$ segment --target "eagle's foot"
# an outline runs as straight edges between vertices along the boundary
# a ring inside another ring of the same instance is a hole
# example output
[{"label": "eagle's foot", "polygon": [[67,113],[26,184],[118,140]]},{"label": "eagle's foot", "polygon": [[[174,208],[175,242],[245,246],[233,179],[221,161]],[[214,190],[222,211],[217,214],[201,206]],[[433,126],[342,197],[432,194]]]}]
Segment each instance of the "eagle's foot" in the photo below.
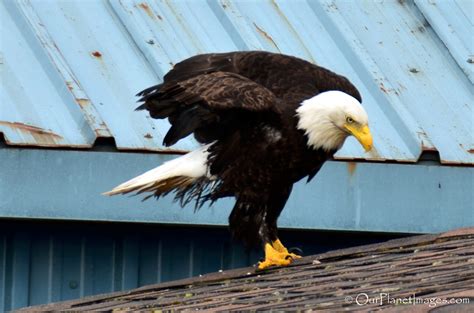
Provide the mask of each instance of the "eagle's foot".
[{"label": "eagle's foot", "polygon": [[280,252],[275,249],[271,244],[267,243],[265,245],[265,260],[258,263],[258,269],[262,270],[274,266],[288,266],[295,259],[301,257],[295,254],[286,252]]}]

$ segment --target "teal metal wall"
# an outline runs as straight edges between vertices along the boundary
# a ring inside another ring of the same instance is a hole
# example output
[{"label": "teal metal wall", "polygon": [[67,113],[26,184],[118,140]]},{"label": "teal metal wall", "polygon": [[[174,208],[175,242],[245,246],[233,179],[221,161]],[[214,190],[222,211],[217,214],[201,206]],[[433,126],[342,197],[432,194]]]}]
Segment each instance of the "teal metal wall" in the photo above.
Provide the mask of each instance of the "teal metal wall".
[{"label": "teal metal wall", "polygon": [[[474,225],[474,167],[440,166],[437,159],[423,161],[417,164],[380,163],[331,161],[326,163],[316,177],[307,185],[305,179],[297,183],[279,220],[279,226],[297,229],[376,231],[411,233],[430,233],[446,231],[454,228]],[[142,196],[121,196],[107,197],[100,194],[120,183],[177,156],[151,153],[133,153],[97,151],[75,151],[9,148],[0,148],[0,215],[9,218],[24,218],[159,223],[225,226],[234,202],[231,198],[220,199],[211,207],[205,206],[195,214],[193,203],[184,208],[173,202],[172,194],[157,201],[153,199],[142,202]]]},{"label": "teal metal wall", "polygon": [[[27,306],[134,288],[150,284],[194,276],[219,270],[247,266],[255,263],[260,257],[260,251],[245,252],[241,245],[231,242],[228,231],[223,228],[172,227],[161,225],[140,225],[127,223],[115,224],[110,223],[44,222],[13,221],[0,221],[0,312]],[[392,235],[368,234],[354,234],[282,231],[281,237],[289,247],[299,247],[308,255],[333,249],[381,241],[396,237]]]}]

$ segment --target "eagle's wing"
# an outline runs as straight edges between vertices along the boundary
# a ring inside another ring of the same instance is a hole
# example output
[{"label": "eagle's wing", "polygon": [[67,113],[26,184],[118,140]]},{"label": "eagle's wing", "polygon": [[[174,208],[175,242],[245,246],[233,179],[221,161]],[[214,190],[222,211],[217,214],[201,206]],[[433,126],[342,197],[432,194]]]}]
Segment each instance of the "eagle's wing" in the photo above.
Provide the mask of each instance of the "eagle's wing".
[{"label": "eagle's wing", "polygon": [[168,118],[172,126],[164,138],[163,144],[167,146],[172,145],[182,138],[194,132],[199,141],[207,143],[217,139],[218,133],[227,131],[223,127],[230,127],[235,124],[232,120],[245,113],[265,112],[272,114],[278,112],[277,98],[271,91],[259,84],[243,76],[233,73],[220,71],[200,75],[183,80],[166,82],[143,91],[139,94],[144,104],[136,109],[147,109],[153,118]]},{"label": "eagle's wing", "polygon": [[[235,52],[200,54],[184,60],[176,64],[163,78],[165,83],[173,81],[182,81],[196,76],[220,71],[238,74],[251,80],[263,86],[272,92],[285,103],[296,105],[303,100],[325,91],[332,90],[339,90],[345,92],[362,101],[360,94],[355,86],[345,77],[305,60],[292,56],[264,51],[239,51]],[[160,86],[159,85],[149,88],[149,90]]]}]

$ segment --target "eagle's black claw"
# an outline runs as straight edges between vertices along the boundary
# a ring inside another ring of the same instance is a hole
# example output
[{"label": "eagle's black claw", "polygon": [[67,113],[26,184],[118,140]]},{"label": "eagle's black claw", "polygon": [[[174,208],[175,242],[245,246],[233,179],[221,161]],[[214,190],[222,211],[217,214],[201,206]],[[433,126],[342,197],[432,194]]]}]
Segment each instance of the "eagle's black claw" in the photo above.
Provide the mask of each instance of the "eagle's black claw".
[{"label": "eagle's black claw", "polygon": [[288,249],[289,253],[291,253],[302,256],[304,255],[303,250],[297,247],[292,247]]}]

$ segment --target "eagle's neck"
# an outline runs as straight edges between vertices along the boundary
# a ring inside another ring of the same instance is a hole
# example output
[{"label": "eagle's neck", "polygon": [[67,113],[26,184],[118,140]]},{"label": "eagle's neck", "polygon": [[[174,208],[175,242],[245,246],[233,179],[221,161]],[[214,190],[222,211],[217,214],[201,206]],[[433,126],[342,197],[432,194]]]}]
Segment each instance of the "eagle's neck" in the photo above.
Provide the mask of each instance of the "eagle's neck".
[{"label": "eagle's neck", "polygon": [[307,138],[307,146],[315,150],[321,149],[327,152],[335,151],[341,148],[348,134],[333,123],[331,117],[334,113],[334,107],[325,105],[320,105],[313,101],[303,101],[296,111],[297,112],[296,116],[298,120],[297,124],[297,128],[303,131]]}]

